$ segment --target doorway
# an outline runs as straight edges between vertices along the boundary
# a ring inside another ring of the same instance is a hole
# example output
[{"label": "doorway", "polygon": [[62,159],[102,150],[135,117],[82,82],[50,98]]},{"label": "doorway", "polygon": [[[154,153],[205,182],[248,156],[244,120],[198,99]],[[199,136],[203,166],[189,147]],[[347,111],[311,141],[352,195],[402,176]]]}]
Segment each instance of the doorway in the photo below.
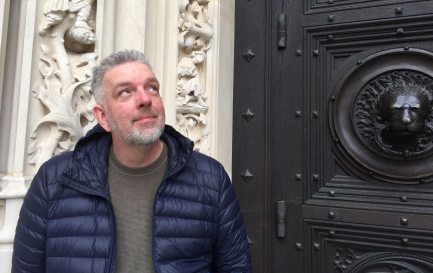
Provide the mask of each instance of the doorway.
[{"label": "doorway", "polygon": [[375,0],[274,0],[266,1],[236,0],[234,107],[233,179],[246,224],[252,251],[254,272],[291,273],[322,273],[433,272],[433,113],[433,1]]}]

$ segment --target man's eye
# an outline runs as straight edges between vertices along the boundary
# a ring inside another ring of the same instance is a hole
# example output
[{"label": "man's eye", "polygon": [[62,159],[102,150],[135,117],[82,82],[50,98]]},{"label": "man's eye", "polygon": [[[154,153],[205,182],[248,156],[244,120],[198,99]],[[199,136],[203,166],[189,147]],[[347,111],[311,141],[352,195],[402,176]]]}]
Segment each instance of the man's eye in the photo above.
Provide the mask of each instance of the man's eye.
[{"label": "man's eye", "polygon": [[149,86],[147,89],[149,92],[158,93],[158,88],[155,86]]},{"label": "man's eye", "polygon": [[131,93],[129,89],[124,89],[119,92],[119,96],[127,96]]}]

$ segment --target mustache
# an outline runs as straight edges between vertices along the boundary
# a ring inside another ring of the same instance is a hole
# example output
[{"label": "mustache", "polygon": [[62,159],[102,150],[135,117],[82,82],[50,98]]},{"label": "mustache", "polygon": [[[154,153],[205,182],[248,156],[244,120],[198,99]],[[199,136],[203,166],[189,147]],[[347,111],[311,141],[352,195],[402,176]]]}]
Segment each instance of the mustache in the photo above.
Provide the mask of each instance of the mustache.
[{"label": "mustache", "polygon": [[141,111],[138,113],[134,115],[133,115],[132,119],[133,121],[148,117],[156,118],[160,115],[155,111],[151,111],[147,110],[145,111]]}]

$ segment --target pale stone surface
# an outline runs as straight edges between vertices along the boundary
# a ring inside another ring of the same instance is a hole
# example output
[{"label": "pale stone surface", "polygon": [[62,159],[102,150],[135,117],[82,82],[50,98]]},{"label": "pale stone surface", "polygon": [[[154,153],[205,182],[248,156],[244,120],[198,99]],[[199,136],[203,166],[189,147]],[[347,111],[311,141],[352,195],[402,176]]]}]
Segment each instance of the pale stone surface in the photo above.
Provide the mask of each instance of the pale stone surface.
[{"label": "pale stone surface", "polygon": [[[26,153],[26,141],[28,117],[29,92],[31,83],[33,43],[34,43],[34,26],[36,19],[36,1],[23,1],[20,6],[20,10],[10,10],[10,14],[14,16],[19,15],[18,31],[18,36],[14,48],[16,54],[14,78],[4,78],[3,86],[8,85],[13,89],[3,89],[7,92],[13,92],[12,99],[13,104],[2,104],[1,114],[10,111],[10,123],[8,143],[1,141],[2,147],[5,143],[10,148],[3,154],[7,154],[7,158],[2,158],[7,164],[0,164],[0,166],[7,166],[6,170],[1,170],[2,175],[0,183],[0,198],[3,202],[3,225],[0,230],[0,273],[10,272],[13,239],[20,208],[22,203],[22,199],[26,191],[24,173],[24,169]],[[4,65],[1,71],[5,71]],[[17,1],[12,4],[16,5]],[[6,79],[9,83],[5,83]],[[2,93],[2,97],[6,95]]]},{"label": "pale stone surface", "polygon": [[234,0],[221,0],[217,1],[210,1],[208,9],[213,22],[213,29],[214,33],[212,41],[213,47],[209,50],[207,59],[208,65],[206,76],[206,90],[211,90],[209,97],[211,104],[209,115],[209,126],[210,136],[209,140],[210,146],[210,155],[218,159],[224,166],[230,176],[232,173],[232,138],[233,102],[234,40],[234,24],[235,4]]},{"label": "pale stone surface", "polygon": [[[173,0],[171,1],[148,1],[148,10],[146,13],[146,21],[149,27],[146,29],[145,38],[145,46],[144,51],[153,67],[155,73],[161,84],[161,95],[165,104],[166,118],[166,123],[174,126],[176,123],[176,102],[175,89],[177,80],[176,67],[178,63],[178,47],[177,43],[178,37],[178,16],[179,10],[178,5],[178,1]],[[153,22],[158,22],[158,24],[152,23]]]},{"label": "pale stone surface", "polygon": [[[234,0],[137,0],[123,1],[77,0],[64,1],[54,0],[28,1],[22,0],[0,0],[0,88],[0,151],[0,262],[0,273],[10,273],[13,237],[20,207],[28,184],[40,165],[55,154],[72,149],[76,142],[94,123],[90,110],[94,102],[89,89],[90,69],[101,58],[115,51],[127,48],[135,48],[144,51],[161,83],[161,92],[166,108],[167,123],[176,126],[195,141],[198,149],[219,159],[230,173],[231,167],[231,147],[234,10]],[[190,127],[182,127],[182,122]]]},{"label": "pale stone surface", "polygon": [[50,0],[45,3],[44,12],[38,28],[40,37],[40,57],[38,61],[38,69],[41,76],[40,80],[36,82],[33,89],[34,95],[44,106],[46,110],[45,115],[37,121],[32,130],[30,143],[28,149],[29,157],[27,163],[35,165],[35,169],[54,155],[73,149],[76,143],[95,122],[91,111],[94,104],[93,96],[90,90],[91,70],[95,65],[97,56],[94,47],[96,39],[92,5],[93,0],[81,1],[71,1],[67,6],[62,6],[65,2],[57,0]]},{"label": "pale stone surface", "polygon": [[13,246],[13,241],[20,208],[21,208],[23,197],[26,191],[25,182],[22,176],[18,175],[19,176],[8,176],[2,177],[2,190],[0,193],[0,200],[2,200],[3,206],[1,210],[4,213],[3,224],[0,229],[0,262],[0,273],[9,273],[11,269],[11,261]]},{"label": "pale stone surface", "polygon": [[[0,0],[0,18],[2,19],[0,22],[0,73],[0,86],[3,86],[4,68],[5,60],[6,48],[7,36],[7,32],[9,17],[10,0]],[[1,112],[2,92],[3,88],[0,88],[0,110]]]}]

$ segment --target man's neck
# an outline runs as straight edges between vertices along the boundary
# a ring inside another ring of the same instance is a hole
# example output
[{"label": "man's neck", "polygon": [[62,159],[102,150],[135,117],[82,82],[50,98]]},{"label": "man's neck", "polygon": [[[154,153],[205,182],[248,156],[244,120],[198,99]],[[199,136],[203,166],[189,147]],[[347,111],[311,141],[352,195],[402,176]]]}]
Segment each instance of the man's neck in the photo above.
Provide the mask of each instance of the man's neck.
[{"label": "man's neck", "polygon": [[157,160],[161,153],[163,149],[163,145],[160,139],[156,142],[146,145],[127,145],[124,143],[118,143],[113,138],[113,151],[115,155],[119,162],[128,167],[133,168],[137,168],[144,167],[152,163]]}]

